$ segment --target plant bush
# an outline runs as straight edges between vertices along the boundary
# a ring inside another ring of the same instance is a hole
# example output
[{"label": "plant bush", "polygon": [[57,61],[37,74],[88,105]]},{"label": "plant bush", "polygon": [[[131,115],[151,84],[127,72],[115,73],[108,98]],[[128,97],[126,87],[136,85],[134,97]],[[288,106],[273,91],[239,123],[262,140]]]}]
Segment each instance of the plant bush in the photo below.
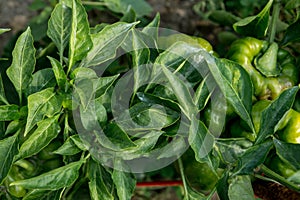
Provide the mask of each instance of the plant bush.
[{"label": "plant bush", "polygon": [[[42,31],[29,27],[18,36],[11,52],[7,49],[1,61],[3,67],[0,79],[0,184],[0,199],[131,199],[138,181],[154,180],[158,177],[183,181],[183,191],[181,195],[182,199],[209,199],[217,193],[220,199],[254,199],[255,195],[251,183],[257,179],[278,182],[286,187],[299,192],[300,146],[299,123],[299,51],[296,46],[299,39],[299,19],[289,19],[299,10],[296,1],[268,1],[258,14],[242,19],[233,12],[218,10],[218,16],[231,17],[232,21],[222,25],[232,27],[228,47],[216,50],[205,39],[186,35],[159,27],[159,14],[147,24],[139,22],[151,9],[143,0],[131,7],[126,7],[133,1],[115,1],[91,2],[76,0],[61,0],[53,3],[43,11],[46,30]],[[90,26],[87,13],[94,5],[98,9],[108,9],[115,13],[121,13],[119,22]],[[280,11],[290,12],[287,22],[279,21]],[[1,29],[2,34],[10,29]],[[143,7],[146,13],[140,11]]]}]

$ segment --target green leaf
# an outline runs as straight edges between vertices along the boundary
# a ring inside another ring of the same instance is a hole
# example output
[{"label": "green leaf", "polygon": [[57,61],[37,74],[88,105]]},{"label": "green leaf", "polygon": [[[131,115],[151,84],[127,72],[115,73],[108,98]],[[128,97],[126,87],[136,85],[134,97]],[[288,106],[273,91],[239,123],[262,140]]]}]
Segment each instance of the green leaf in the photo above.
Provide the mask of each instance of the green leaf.
[{"label": "green leaf", "polygon": [[75,91],[74,95],[76,95],[74,99],[78,99],[79,97],[81,107],[84,112],[87,108],[88,110],[89,105],[94,98],[95,100],[95,88],[93,82],[93,80],[87,79],[82,79],[80,80],[76,80],[74,87],[74,91]]},{"label": "green leaf", "polygon": [[229,174],[229,170],[226,170],[223,174],[221,178],[219,180],[216,186],[219,197],[223,200],[229,200],[228,192],[229,188],[229,182],[228,184]]},{"label": "green leaf", "polygon": [[7,175],[10,169],[14,159],[14,156],[18,154],[18,138],[19,134],[17,132],[16,134],[10,137],[0,140],[0,161],[1,159],[0,166],[0,185],[4,179]]},{"label": "green leaf", "polygon": [[180,106],[182,109],[184,114],[190,119],[192,119],[192,116],[197,114],[197,108],[194,102],[187,86],[180,78],[175,75],[168,69],[164,66],[163,65],[161,66],[163,73],[164,73],[172,88],[176,96]]},{"label": "green leaf", "polygon": [[216,141],[217,149],[222,158],[222,159],[225,163],[232,164],[236,162],[238,158],[242,156],[242,154],[244,154],[248,148],[252,146],[252,142],[244,138],[229,138],[227,139],[223,138],[218,138]]},{"label": "green leaf", "polygon": [[20,106],[14,105],[3,105],[1,106],[0,107],[0,121],[7,121],[16,120],[20,118],[19,107]]},{"label": "green leaf", "polygon": [[195,157],[198,162],[206,162],[210,167],[214,167],[213,161],[210,159],[209,154],[213,148],[215,141],[214,137],[209,131],[206,127],[204,123],[196,119],[196,117],[193,117],[191,121],[191,125],[190,127],[188,140],[191,147],[195,153]]},{"label": "green leaf", "polygon": [[91,130],[101,128],[100,125],[100,123],[105,123],[107,120],[107,113],[104,106],[98,101],[94,100],[92,100],[86,108],[83,108],[83,106],[80,106],[80,112],[81,122],[85,130]]},{"label": "green leaf", "polygon": [[117,74],[117,75],[105,77],[101,77],[94,81],[95,89],[95,94],[96,98],[97,98],[105,94],[107,91],[113,84],[117,79],[119,76],[119,74]]},{"label": "green leaf", "polygon": [[128,36],[125,41],[125,50],[129,51],[130,50],[132,57],[132,64],[134,76],[134,86],[133,97],[139,88],[139,87],[143,85],[145,81],[147,81],[146,77],[150,77],[150,72],[149,67],[146,66],[147,63],[149,63],[150,57],[150,52],[149,48],[144,42],[143,36],[141,35],[142,33],[137,30],[133,29]]},{"label": "green leaf", "polygon": [[129,109],[120,114],[115,120],[119,123],[117,124],[122,127],[127,132],[136,132],[154,130],[160,130],[169,126],[175,123],[179,118],[180,117],[178,113],[173,111],[173,110],[156,105],[151,106],[151,105],[144,103],[137,103]]},{"label": "green leaf", "polygon": [[165,107],[171,108],[172,110],[180,112],[180,108],[177,102],[173,101],[169,99],[167,99],[159,95],[158,95],[147,93],[138,92],[137,95],[140,101],[153,105],[159,104]]},{"label": "green leaf", "polygon": [[160,15],[161,14],[157,13],[152,21],[143,28],[142,32],[149,36],[153,37],[153,38],[156,42],[158,38],[158,30],[160,22]]},{"label": "green leaf", "polygon": [[6,104],[8,105],[9,103],[7,100],[5,93],[5,91],[3,83],[2,75],[0,73],[0,101],[1,101]]},{"label": "green leaf", "polygon": [[243,35],[256,37],[260,38],[265,36],[267,32],[269,23],[269,16],[271,5],[272,7],[273,0],[269,0],[265,7],[264,8],[260,13],[255,16],[253,16],[247,17],[233,24],[233,27],[236,32]]},{"label": "green leaf", "polygon": [[48,190],[34,189],[30,191],[23,197],[23,199],[21,200],[34,200],[38,199],[49,200],[59,200],[62,192],[62,190],[58,190],[52,191],[54,190]]},{"label": "green leaf", "polygon": [[83,151],[87,151],[87,149],[83,142],[80,138],[78,134],[74,135],[69,138],[74,142],[77,147]]},{"label": "green leaf", "polygon": [[86,56],[88,51],[92,48],[93,44],[89,32],[90,32],[89,27],[89,23],[87,18],[87,14],[84,7],[79,2],[78,0],[72,0],[72,18],[71,31],[69,45],[69,57],[68,72],[69,72],[76,62],[81,60]]},{"label": "green leaf", "polygon": [[51,16],[48,22],[48,25],[47,34],[51,39],[54,43],[58,49],[60,57],[60,62],[62,65],[62,62],[64,50],[68,44],[70,38],[72,19],[72,10],[63,3],[58,3],[55,7],[51,14]]},{"label": "green leaf", "polygon": [[295,169],[300,170],[300,156],[298,152],[299,152],[300,148],[300,144],[296,144],[288,143],[278,140],[274,138],[274,143],[276,150],[277,155],[283,160],[286,161],[292,165]]},{"label": "green leaf", "polygon": [[252,87],[251,80],[248,74],[241,66],[234,62],[224,59],[213,59],[216,61],[212,61],[210,57],[208,61],[208,66],[212,75],[220,88],[226,99],[232,106],[235,110],[238,115],[246,122],[254,133],[255,131],[251,118],[250,114],[252,105],[252,97],[253,91]]},{"label": "green leaf", "polygon": [[251,182],[250,176],[245,176],[245,175],[243,176],[236,176],[230,179],[230,181],[231,181],[228,189],[228,193],[229,199],[233,200],[238,199],[256,200],[254,193]]},{"label": "green leaf", "polygon": [[129,6],[126,13],[124,13],[124,14],[120,20],[121,22],[125,22],[129,23],[137,21],[136,20],[136,14],[134,10],[131,6]]},{"label": "green leaf", "polygon": [[21,186],[27,189],[36,189],[53,190],[57,190],[64,187],[68,187],[72,185],[77,179],[79,175],[79,170],[83,163],[82,161],[77,161],[79,162],[73,162],[69,164],[62,167],[58,168],[55,169],[45,173],[38,176],[27,179],[16,181],[11,183],[11,185]]},{"label": "green leaf", "polygon": [[90,194],[93,200],[114,200],[114,197],[112,193],[113,191],[113,185],[111,175],[106,171],[104,167],[92,160],[89,162],[88,177],[90,181],[89,184]]},{"label": "green leaf", "polygon": [[285,3],[285,9],[289,10],[298,8],[300,5],[300,1],[298,0],[289,0],[285,1],[286,5]]},{"label": "green leaf", "polygon": [[122,22],[119,22],[114,24],[105,26],[103,30],[98,33],[91,35],[93,46],[89,51],[87,55],[82,61],[80,65],[82,67],[90,67],[98,65],[107,61],[110,59],[115,57],[117,48],[121,45],[124,40],[129,32],[137,23],[132,23],[130,24]]},{"label": "green leaf", "polygon": [[67,83],[67,77],[63,69],[63,67],[60,62],[55,59],[50,57],[47,58],[50,60],[52,67],[57,83],[60,88],[66,91]]},{"label": "green leaf", "polygon": [[117,193],[120,200],[126,200],[131,199],[132,196],[135,188],[136,182],[135,178],[134,178],[133,174],[129,173],[128,173],[114,169],[112,174],[112,178],[114,183],[116,186]]},{"label": "green leaf", "polygon": [[33,74],[33,77],[31,82],[25,92],[26,95],[29,96],[31,94],[42,91],[43,90],[50,87],[55,87],[56,85],[55,77],[52,69],[50,68],[47,68],[39,70]]},{"label": "green leaf", "polygon": [[265,161],[266,158],[273,145],[273,144],[272,140],[266,140],[262,143],[248,148],[242,156],[238,158],[238,164],[235,169],[234,175],[243,175],[252,174],[254,169]]},{"label": "green leaf", "polygon": [[54,91],[54,88],[48,88],[33,94],[28,97],[28,114],[26,126],[24,135],[26,136],[30,130],[34,127],[36,123],[42,120],[45,116],[49,117],[53,116],[59,112],[60,112],[61,106],[62,103],[60,98],[58,96]]},{"label": "green leaf", "polygon": [[257,135],[257,137],[255,142],[256,144],[260,143],[266,139],[270,135],[274,134],[275,128],[275,127],[288,110],[291,108],[295,99],[296,94],[299,89],[298,85],[290,88],[283,91],[278,98],[273,101],[262,113],[261,121],[260,122],[260,127],[261,127]]},{"label": "green leaf", "polygon": [[0,34],[2,34],[11,30],[12,29],[6,28],[0,28]]},{"label": "green leaf", "polygon": [[[119,127],[118,124],[114,123],[109,123],[104,131],[106,136],[109,141],[111,141],[114,147],[113,149],[120,150],[128,149],[130,148],[134,148],[137,146],[129,137],[126,132]],[[108,142],[103,141],[100,143],[108,148],[112,148],[112,146],[110,146]],[[104,139],[103,137],[102,139]],[[105,143],[107,144],[104,144]]]},{"label": "green leaf", "polygon": [[230,12],[223,10],[214,10],[210,12],[208,18],[212,21],[225,26],[231,26],[235,23],[241,19]]},{"label": "green leaf", "polygon": [[139,17],[149,15],[152,11],[152,9],[150,5],[144,0],[134,1],[136,0],[104,0],[106,6],[111,10],[118,13],[122,13],[124,14],[126,13],[129,6],[131,6],[134,11],[136,12],[138,18]]},{"label": "green leaf", "polygon": [[11,121],[7,126],[5,131],[5,135],[16,133],[21,127],[22,129],[25,124],[23,121],[15,120],[13,121]]},{"label": "green leaf", "polygon": [[37,124],[38,128],[27,138],[20,148],[17,158],[20,159],[32,156],[32,155],[36,154],[45,147],[54,139],[56,138],[60,131],[60,127],[58,123],[58,119],[59,115],[51,118],[48,118],[38,122]]},{"label": "green leaf", "polygon": [[198,108],[199,111],[203,110],[204,108],[207,104],[213,91],[211,91],[209,90],[207,84],[206,86],[206,81],[209,81],[210,77],[208,74],[201,82],[197,88],[193,98],[193,100],[195,104]]},{"label": "green leaf", "polygon": [[293,42],[299,42],[300,38],[300,18],[297,18],[299,19],[288,27],[283,38],[281,42],[281,45],[286,45]]},{"label": "green leaf", "polygon": [[300,184],[300,170],[299,170],[292,175],[293,176],[288,177],[288,179],[286,180],[293,182],[297,184]]},{"label": "green leaf", "polygon": [[53,153],[61,155],[74,155],[82,151],[81,150],[81,149],[76,146],[76,145],[71,138],[72,137],[74,136],[72,136],[68,138],[67,139],[62,146],[60,146],[57,150],[56,149]]},{"label": "green leaf", "polygon": [[35,66],[36,59],[35,58],[35,49],[33,43],[33,37],[32,37],[30,28],[28,28],[25,32],[20,35],[16,43],[12,54],[13,58],[12,64],[11,65],[7,70],[7,74],[9,78],[13,84],[19,95],[19,99],[21,103],[22,101],[22,93],[29,85],[32,79],[32,74],[34,70]]}]

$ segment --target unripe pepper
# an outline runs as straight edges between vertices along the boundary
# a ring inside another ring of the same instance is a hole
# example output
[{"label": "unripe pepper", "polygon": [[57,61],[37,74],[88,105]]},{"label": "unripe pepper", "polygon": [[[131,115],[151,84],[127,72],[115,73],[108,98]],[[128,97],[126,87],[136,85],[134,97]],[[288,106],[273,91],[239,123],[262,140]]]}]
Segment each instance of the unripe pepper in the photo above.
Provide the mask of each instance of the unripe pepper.
[{"label": "unripe pepper", "polygon": [[290,109],[283,119],[280,122],[280,124],[278,128],[279,129],[278,134],[278,136],[281,140],[289,143],[300,144],[300,113],[292,109]]},{"label": "unripe pepper", "polygon": [[11,186],[10,183],[20,180],[23,180],[24,178],[20,172],[17,166],[12,166],[12,167],[4,181],[4,184],[8,193],[15,197],[20,198],[26,195],[27,192],[26,189],[21,186],[17,186],[15,185]]},{"label": "unripe pepper", "polygon": [[291,176],[296,172],[289,164],[284,162],[279,156],[275,155],[268,164],[269,168],[271,169],[280,175],[286,178],[290,177]]},{"label": "unripe pepper", "polygon": [[235,41],[231,46],[228,53],[227,57],[231,60],[235,61],[241,65],[249,74],[253,84],[254,88],[254,96],[259,99],[275,99],[283,90],[292,86],[298,83],[299,79],[299,69],[295,65],[295,60],[291,54],[287,51],[282,49],[278,49],[278,48],[276,43],[269,44],[265,41],[250,37],[246,37]]}]

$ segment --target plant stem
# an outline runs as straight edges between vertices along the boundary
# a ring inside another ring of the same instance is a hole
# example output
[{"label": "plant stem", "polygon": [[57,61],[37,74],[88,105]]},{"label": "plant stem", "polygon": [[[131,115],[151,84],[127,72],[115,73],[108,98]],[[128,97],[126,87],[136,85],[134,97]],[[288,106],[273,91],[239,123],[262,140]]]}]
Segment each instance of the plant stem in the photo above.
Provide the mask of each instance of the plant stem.
[{"label": "plant stem", "polygon": [[297,185],[287,180],[283,177],[273,171],[265,166],[266,165],[262,165],[261,167],[261,171],[266,175],[276,181],[277,181],[282,184],[291,189],[296,191],[300,191],[300,187]]},{"label": "plant stem", "polygon": [[84,5],[91,6],[105,6],[108,5],[104,2],[98,2],[86,1],[82,1],[83,6]]},{"label": "plant stem", "polygon": [[182,181],[184,189],[184,194],[185,198],[184,199],[188,200],[188,190],[186,181],[185,176],[183,165],[181,158],[179,158],[178,161],[179,168]]},{"label": "plant stem", "polygon": [[276,24],[279,17],[280,11],[281,1],[279,0],[275,0],[273,4],[273,8],[272,13],[270,29],[269,34],[269,41],[270,43],[274,42],[276,33]]}]

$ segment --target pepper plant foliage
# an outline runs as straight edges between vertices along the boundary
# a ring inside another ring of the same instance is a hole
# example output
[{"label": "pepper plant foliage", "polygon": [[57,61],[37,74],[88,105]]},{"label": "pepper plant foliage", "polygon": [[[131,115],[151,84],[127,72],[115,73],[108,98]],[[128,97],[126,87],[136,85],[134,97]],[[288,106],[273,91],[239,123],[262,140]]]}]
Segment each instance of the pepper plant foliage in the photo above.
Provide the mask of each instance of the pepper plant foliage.
[{"label": "pepper plant foliage", "polygon": [[[206,41],[200,41],[187,37],[180,37],[175,40],[159,40],[159,14],[144,28],[136,28],[140,22],[119,22],[108,25],[90,27],[85,9],[80,0],[61,0],[54,8],[48,21],[47,35],[52,42],[44,50],[36,49],[30,27],[26,29],[18,38],[15,44],[10,65],[0,78],[0,161],[0,197],[8,199],[72,199],[76,198],[97,199],[131,199],[138,181],[134,174],[157,170],[178,161],[180,176],[184,184],[184,198],[189,199],[208,199],[216,190],[222,199],[236,199],[241,196],[254,199],[250,176],[254,174],[255,169],[264,163],[269,152],[275,147],[281,157],[289,161],[298,170],[300,161],[291,159],[299,146],[288,144],[275,138],[275,128],[293,104],[299,86],[292,86],[283,91],[263,112],[258,131],[251,115],[254,90],[251,78],[246,70],[236,62],[216,57]],[[189,183],[186,167],[190,163],[179,157],[188,149],[192,151],[195,162],[206,164],[217,179],[207,196]],[[233,138],[222,135],[228,106],[241,119],[256,137],[255,141],[250,141],[245,138]],[[261,34],[266,34],[266,20],[261,23],[260,17],[265,19],[270,9],[271,0],[262,14],[238,24],[234,27],[244,34],[247,29],[247,23],[261,27]],[[292,34],[292,25],[282,43],[286,44],[299,38]],[[211,111],[211,121],[205,111],[210,104],[217,107]],[[223,116],[224,120],[214,121],[213,115]],[[299,190],[298,186],[283,180],[285,184]],[[5,33],[8,29],[1,29],[0,33]],[[299,182],[296,175],[291,179]]]}]

